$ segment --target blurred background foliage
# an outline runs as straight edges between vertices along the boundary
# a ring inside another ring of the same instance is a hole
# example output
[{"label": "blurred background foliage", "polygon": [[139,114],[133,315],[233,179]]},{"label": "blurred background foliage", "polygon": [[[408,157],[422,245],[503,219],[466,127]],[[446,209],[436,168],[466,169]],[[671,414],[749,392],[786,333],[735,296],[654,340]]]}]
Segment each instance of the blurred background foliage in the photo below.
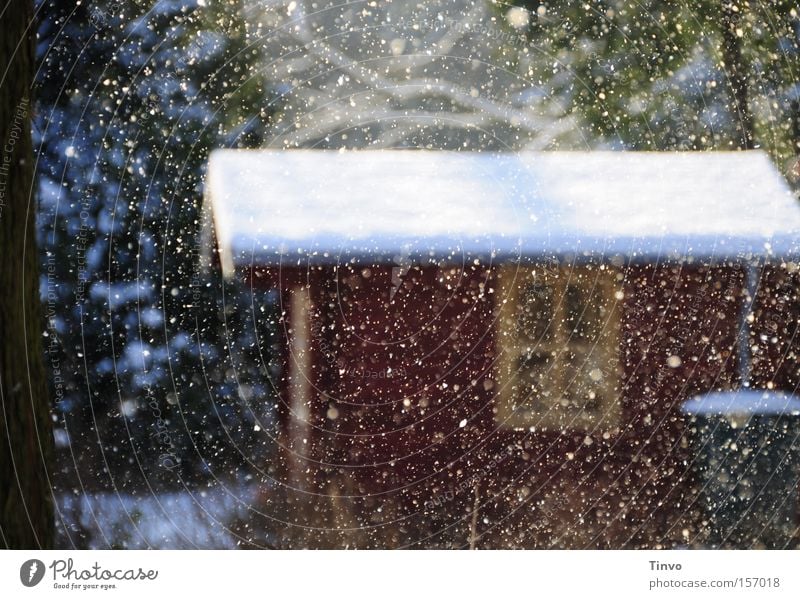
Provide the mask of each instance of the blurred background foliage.
[{"label": "blurred background foliage", "polygon": [[639,1],[542,2],[535,0],[521,0],[513,4],[526,12],[518,14],[504,6],[498,10],[525,35],[530,45],[521,52],[517,68],[534,82],[558,80],[556,92],[560,101],[579,114],[587,129],[587,137],[619,148],[643,150],[716,150],[737,149],[740,143],[737,127],[740,117],[730,75],[732,64],[725,65],[725,30],[730,28],[741,43],[740,67],[744,70],[750,110],[755,116],[756,144],[772,153],[781,164],[797,155],[798,77],[800,66],[800,17],[796,3],[785,0],[770,2],[731,2],[727,0]]}]

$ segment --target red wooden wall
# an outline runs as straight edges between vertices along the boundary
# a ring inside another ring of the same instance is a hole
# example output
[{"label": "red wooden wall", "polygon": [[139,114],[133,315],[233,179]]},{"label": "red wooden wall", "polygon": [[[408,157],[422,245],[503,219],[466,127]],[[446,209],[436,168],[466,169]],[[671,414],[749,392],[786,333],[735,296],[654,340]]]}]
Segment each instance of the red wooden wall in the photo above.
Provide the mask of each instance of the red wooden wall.
[{"label": "red wooden wall", "polygon": [[[463,265],[441,264],[408,270],[398,291],[392,294],[392,266],[360,265],[258,269],[251,280],[254,285],[281,289],[286,339],[292,338],[289,290],[301,288],[311,301],[312,382],[311,435],[306,441],[307,487],[299,489],[280,484],[297,440],[281,436],[276,458],[281,500],[285,507],[285,540],[300,538],[286,531],[303,530],[305,543],[320,546],[396,546],[565,547],[670,547],[693,542],[701,525],[702,511],[696,503],[685,422],[678,408],[685,399],[705,391],[735,388],[738,383],[737,330],[742,302],[743,270],[737,265],[640,264],[624,267],[620,387],[623,415],[620,429],[589,435],[582,432],[530,433],[496,428],[493,412],[498,384],[494,379],[498,268],[475,263]],[[771,266],[763,271],[753,324],[754,384],[795,391],[798,380],[798,324],[797,275]],[[283,392],[278,400],[283,424],[289,419],[287,398]],[[679,356],[681,365],[667,364],[669,356]]]}]

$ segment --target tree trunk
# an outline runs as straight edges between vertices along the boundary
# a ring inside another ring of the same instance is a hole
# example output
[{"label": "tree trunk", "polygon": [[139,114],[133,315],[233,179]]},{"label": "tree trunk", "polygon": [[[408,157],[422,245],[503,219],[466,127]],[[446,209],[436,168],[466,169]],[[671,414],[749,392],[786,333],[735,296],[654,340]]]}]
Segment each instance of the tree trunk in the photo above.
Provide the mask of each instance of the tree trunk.
[{"label": "tree trunk", "polygon": [[722,11],[722,49],[725,71],[732,96],[734,115],[736,120],[737,142],[739,149],[748,150],[754,148],[754,120],[750,109],[748,95],[747,70],[742,52],[742,37],[743,33],[740,27],[741,10],[740,3],[735,0],[723,0]]},{"label": "tree trunk", "polygon": [[39,295],[39,260],[36,246],[33,156],[30,128],[31,88],[34,65],[34,26],[32,0],[8,0],[0,10],[0,164],[0,548],[50,548],[53,542],[54,522],[49,474],[52,452],[52,435],[48,394],[43,362],[41,305]]}]

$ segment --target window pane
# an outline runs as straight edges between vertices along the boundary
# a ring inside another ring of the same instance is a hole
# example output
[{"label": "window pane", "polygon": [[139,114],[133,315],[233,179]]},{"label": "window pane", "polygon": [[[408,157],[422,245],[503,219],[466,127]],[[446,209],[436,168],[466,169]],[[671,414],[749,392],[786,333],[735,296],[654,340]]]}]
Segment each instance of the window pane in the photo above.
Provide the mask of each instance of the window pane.
[{"label": "window pane", "polygon": [[517,325],[520,341],[534,343],[549,342],[552,337],[552,328],[554,317],[554,305],[553,298],[554,294],[552,286],[535,281],[525,285],[521,292],[520,303],[518,311]]},{"label": "window pane", "polygon": [[603,311],[602,306],[603,298],[598,288],[592,289],[591,285],[568,284],[563,299],[565,306],[565,324],[566,332],[571,341],[582,342],[595,342],[603,327],[602,316]]},{"label": "window pane", "polygon": [[527,352],[518,358],[516,372],[516,404],[530,409],[537,410],[548,407],[552,405],[554,391],[558,384],[553,380],[556,375],[555,370],[552,366],[552,357],[549,352],[541,350]]},{"label": "window pane", "polygon": [[609,369],[602,357],[603,352],[590,354],[590,349],[571,348],[564,353],[565,375],[563,396],[565,405],[569,408],[583,410],[590,413],[595,413],[604,403],[604,395],[607,391],[610,377],[614,375]]},{"label": "window pane", "polygon": [[507,270],[509,283],[505,290],[510,300],[501,307],[501,343],[507,354],[501,366],[507,379],[500,400],[505,407],[497,412],[506,426],[525,428],[534,426],[543,430],[583,430],[597,425],[610,426],[619,421],[620,405],[617,397],[619,377],[617,357],[619,333],[618,315],[614,314],[615,302],[613,273],[605,269],[577,266],[570,269],[551,270],[535,265],[523,277],[517,267]]}]

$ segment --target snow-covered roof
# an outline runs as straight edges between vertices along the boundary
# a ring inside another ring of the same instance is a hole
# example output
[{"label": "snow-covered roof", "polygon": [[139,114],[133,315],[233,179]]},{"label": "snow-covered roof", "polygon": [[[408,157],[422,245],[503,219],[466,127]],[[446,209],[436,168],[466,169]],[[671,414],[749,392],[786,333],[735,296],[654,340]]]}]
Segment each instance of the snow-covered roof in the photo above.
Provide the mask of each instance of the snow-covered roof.
[{"label": "snow-covered roof", "polygon": [[779,172],[763,152],[526,152],[511,154],[401,150],[340,152],[305,150],[221,150],[211,154],[206,192],[225,271],[252,264],[396,260],[399,255],[421,260],[483,257],[504,260],[544,255],[615,256],[642,258],[780,256],[796,256],[800,247],[800,207]]}]

